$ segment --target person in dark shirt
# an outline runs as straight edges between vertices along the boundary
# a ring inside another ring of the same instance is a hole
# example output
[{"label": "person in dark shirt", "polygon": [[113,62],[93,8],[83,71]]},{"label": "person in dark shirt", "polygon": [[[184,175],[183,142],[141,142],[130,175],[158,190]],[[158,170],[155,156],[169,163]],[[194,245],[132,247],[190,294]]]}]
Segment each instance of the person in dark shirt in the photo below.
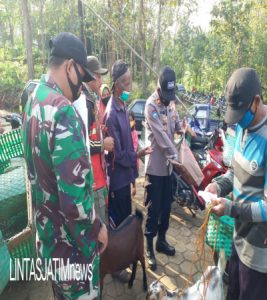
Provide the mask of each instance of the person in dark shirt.
[{"label": "person in dark shirt", "polygon": [[[132,212],[131,204],[131,183],[133,183],[138,175],[137,168],[137,159],[151,153],[152,151],[150,147],[145,148],[137,152],[134,150],[129,120],[129,114],[127,110],[126,103],[128,101],[132,83],[131,74],[127,64],[121,60],[117,60],[112,67],[112,94],[107,106],[104,118],[105,133],[114,139],[114,150],[107,155],[106,154],[107,169],[109,180],[108,211],[110,228],[118,227]],[[112,275],[124,283],[128,282],[128,276],[125,270],[123,270]]]},{"label": "person in dark shirt", "polygon": [[151,153],[151,148],[145,148],[137,152],[134,150],[129,121],[129,114],[125,104],[128,100],[132,82],[131,74],[127,64],[121,60],[117,60],[112,67],[112,79],[113,83],[112,88],[112,96],[107,106],[104,118],[105,130],[108,136],[111,136],[114,140],[114,151],[106,156],[107,167],[109,179],[109,205],[108,209],[110,225],[112,228],[119,226],[124,219],[131,214],[131,184],[138,175],[137,168],[137,158]]}]

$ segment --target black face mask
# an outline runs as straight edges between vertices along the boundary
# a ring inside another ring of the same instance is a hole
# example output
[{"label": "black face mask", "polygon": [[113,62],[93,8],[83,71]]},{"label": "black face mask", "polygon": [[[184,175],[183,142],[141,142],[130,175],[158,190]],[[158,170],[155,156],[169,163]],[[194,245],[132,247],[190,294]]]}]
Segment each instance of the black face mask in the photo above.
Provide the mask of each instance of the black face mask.
[{"label": "black face mask", "polygon": [[158,92],[159,98],[162,104],[167,107],[170,103],[170,100],[166,100],[163,98],[160,90],[158,90]]},{"label": "black face mask", "polygon": [[103,98],[102,97],[102,101],[105,106],[106,106],[110,98],[110,96],[107,97]]},{"label": "black face mask", "polygon": [[70,88],[72,93],[73,101],[77,100],[79,98],[80,94],[78,93],[83,81],[83,78],[79,71],[79,70],[76,64],[74,62],[74,67],[78,81],[76,85],[71,81],[67,72],[67,77],[69,85]]}]

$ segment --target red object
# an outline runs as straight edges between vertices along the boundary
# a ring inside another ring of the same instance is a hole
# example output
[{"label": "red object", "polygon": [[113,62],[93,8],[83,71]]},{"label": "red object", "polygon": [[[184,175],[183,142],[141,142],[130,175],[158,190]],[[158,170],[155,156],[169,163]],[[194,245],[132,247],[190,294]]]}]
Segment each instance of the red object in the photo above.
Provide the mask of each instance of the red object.
[{"label": "red object", "polygon": [[[105,177],[104,166],[104,161],[103,154],[101,153],[97,153],[92,155],[91,154],[92,170],[93,168],[94,179],[93,190],[97,190],[107,185]],[[90,129],[91,134],[89,137],[91,141],[97,141],[101,140],[101,134],[100,130],[101,130],[96,124],[94,121]]]},{"label": "red object", "polygon": [[211,105],[214,105],[215,104],[215,100],[214,97],[211,97],[210,102]]},{"label": "red object", "polygon": [[212,179],[216,177],[226,173],[228,169],[224,164],[223,161],[223,157],[222,152],[215,149],[213,149],[209,151],[209,154],[211,158],[211,161],[202,169],[203,175],[204,173],[204,178],[199,189],[204,190],[206,186],[210,183],[211,183]]},{"label": "red object", "polygon": [[215,140],[214,149],[209,149],[209,153],[211,160],[202,170],[203,176],[204,174],[204,178],[203,180],[198,188],[193,187],[193,191],[201,205],[204,203],[204,207],[205,207],[205,203],[203,199],[197,194],[197,190],[204,190],[208,184],[212,182],[212,178],[213,179],[218,176],[222,175],[226,173],[228,169],[229,168],[225,166],[223,162],[223,141],[220,134],[219,134],[216,141]]},{"label": "red object", "polygon": [[[136,130],[134,129],[132,130],[131,131],[132,138],[133,142],[133,146],[136,153],[138,149],[138,135]],[[137,159],[137,171],[139,171],[139,159]]]}]

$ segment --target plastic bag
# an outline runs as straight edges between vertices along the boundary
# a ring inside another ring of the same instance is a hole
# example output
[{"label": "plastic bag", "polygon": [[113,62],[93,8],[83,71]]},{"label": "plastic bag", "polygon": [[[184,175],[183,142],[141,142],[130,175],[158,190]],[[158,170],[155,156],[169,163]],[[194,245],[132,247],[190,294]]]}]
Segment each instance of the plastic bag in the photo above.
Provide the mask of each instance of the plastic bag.
[{"label": "plastic bag", "polygon": [[157,281],[152,282],[149,287],[146,299],[151,300],[158,299],[179,300],[177,299],[184,300],[224,300],[224,295],[223,284],[221,272],[218,267],[213,266],[209,266],[199,280],[192,286],[188,288],[184,291],[182,290],[178,290],[172,291],[167,289],[161,282]]},{"label": "plastic bag", "polygon": [[184,138],[183,139],[178,147],[178,161],[171,161],[176,172],[178,172],[189,185],[199,186],[203,180],[204,176],[191,150],[186,142]]},{"label": "plastic bag", "polygon": [[224,142],[223,153],[223,162],[225,166],[230,167],[231,163],[234,153],[235,144],[236,140],[235,132],[233,130],[227,129],[227,131],[226,138]]}]

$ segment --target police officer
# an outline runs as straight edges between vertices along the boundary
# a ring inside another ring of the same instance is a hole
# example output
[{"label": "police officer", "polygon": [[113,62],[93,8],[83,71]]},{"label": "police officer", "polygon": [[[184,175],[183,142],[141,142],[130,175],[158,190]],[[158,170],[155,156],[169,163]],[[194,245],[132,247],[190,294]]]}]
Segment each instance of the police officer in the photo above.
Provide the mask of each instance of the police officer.
[{"label": "police officer", "polygon": [[147,253],[148,263],[152,270],[155,270],[157,266],[153,248],[153,238],[158,234],[156,245],[156,250],[170,256],[175,256],[175,248],[169,245],[166,239],[166,233],[168,229],[171,206],[172,195],[171,178],[172,166],[168,162],[168,158],[177,159],[178,154],[173,142],[175,132],[180,130],[178,115],[174,106],[169,104],[175,99],[176,78],[175,73],[170,67],[166,66],[161,70],[156,91],[149,97],[146,103],[145,110],[147,137],[152,147],[153,151],[149,156],[146,166],[145,195],[145,204],[147,208],[147,218],[145,230],[145,234],[147,241]]}]

